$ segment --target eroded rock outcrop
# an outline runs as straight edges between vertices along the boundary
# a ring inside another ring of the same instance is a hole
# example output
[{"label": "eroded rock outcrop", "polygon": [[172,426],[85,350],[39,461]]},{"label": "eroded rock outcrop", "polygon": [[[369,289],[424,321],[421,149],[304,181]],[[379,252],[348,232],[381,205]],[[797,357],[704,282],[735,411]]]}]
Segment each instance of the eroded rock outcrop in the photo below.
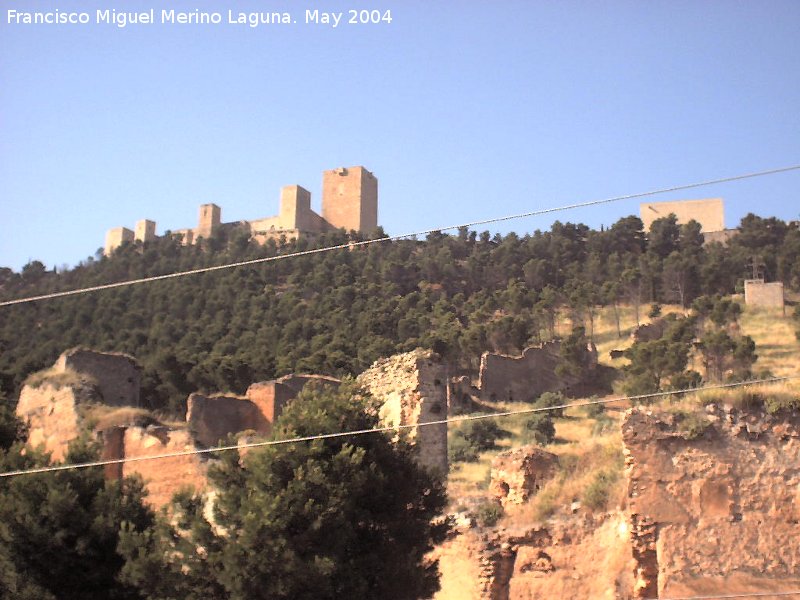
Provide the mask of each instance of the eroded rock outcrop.
[{"label": "eroded rock outcrop", "polygon": [[628,499],[632,530],[632,544],[636,561],[636,597],[653,597],[655,593],[671,595],[714,589],[739,592],[743,573],[753,585],[769,581],[766,590],[776,590],[784,580],[786,589],[795,589],[800,569],[800,462],[800,417],[796,415],[771,416],[759,411],[741,411],[730,406],[722,408],[711,405],[703,415],[690,417],[694,421],[691,430],[686,428],[686,417],[637,409],[627,411],[622,427],[628,485]]},{"label": "eroded rock outcrop", "polygon": [[463,599],[486,600],[541,599],[551,600],[596,598],[612,600],[630,598],[631,557],[627,519],[623,513],[593,516],[589,515],[575,516],[517,531],[502,530],[498,531],[461,530],[436,551],[442,573],[441,589],[435,596],[436,600],[459,600]]},{"label": "eroded rock outcrop", "polygon": [[[383,404],[381,411],[382,420],[388,425],[413,425],[446,419],[448,414],[447,395],[447,369],[435,353],[418,349],[413,351],[377,361],[356,379]],[[423,427],[404,429],[401,435],[417,448],[420,463],[433,470],[443,474],[447,472],[447,423],[442,423]]]},{"label": "eroded rock outcrop", "polygon": [[510,504],[521,504],[525,502],[539,490],[546,481],[552,477],[558,464],[558,456],[535,446],[530,445],[511,450],[502,452],[492,461],[491,472],[490,494],[503,505]]}]

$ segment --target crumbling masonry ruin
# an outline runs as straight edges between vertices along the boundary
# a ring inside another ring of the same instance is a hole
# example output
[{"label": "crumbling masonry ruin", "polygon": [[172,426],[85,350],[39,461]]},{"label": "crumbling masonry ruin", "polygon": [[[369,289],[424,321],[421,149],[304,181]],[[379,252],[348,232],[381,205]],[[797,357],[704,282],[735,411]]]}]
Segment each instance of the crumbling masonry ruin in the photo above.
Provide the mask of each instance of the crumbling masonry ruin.
[{"label": "crumbling masonry ruin", "polygon": [[[221,207],[211,203],[201,205],[198,226],[194,228],[181,229],[171,232],[186,245],[196,244],[200,238],[208,238],[223,229],[247,231],[251,238],[263,244],[270,239],[295,239],[341,228],[370,234],[378,225],[378,180],[372,173],[362,166],[354,166],[323,171],[322,194],[322,216],[311,210],[311,193],[299,185],[286,186],[281,189],[279,214],[275,216],[229,223],[222,223]],[[145,243],[156,239],[156,222],[142,219],[135,225],[135,231],[124,227],[113,228],[107,232],[104,249],[107,256],[124,243],[138,241]]]},{"label": "crumbling masonry ruin", "polygon": [[[207,487],[208,454],[197,452],[244,433],[263,436],[270,434],[274,423],[288,404],[310,383],[318,387],[337,387],[341,381],[330,377],[315,375],[288,375],[276,380],[253,383],[244,396],[192,394],[188,398],[185,422],[168,426],[160,423],[139,407],[140,366],[131,356],[76,349],[63,353],[52,368],[31,377],[22,390],[16,413],[29,427],[29,444],[51,453],[54,462],[66,458],[69,443],[87,431],[93,431],[101,442],[103,459],[121,461],[106,466],[106,477],[113,480],[138,473],[145,482],[149,503],[156,507],[167,505],[174,494],[188,485],[201,492]],[[382,413],[387,423],[409,425],[447,417],[446,371],[433,354],[416,351],[379,361],[360,377],[360,381],[384,406]],[[447,426],[443,424],[410,431],[409,440],[417,449],[420,463],[443,473],[447,468]],[[182,454],[159,459],[128,462],[123,459],[177,453]]]}]

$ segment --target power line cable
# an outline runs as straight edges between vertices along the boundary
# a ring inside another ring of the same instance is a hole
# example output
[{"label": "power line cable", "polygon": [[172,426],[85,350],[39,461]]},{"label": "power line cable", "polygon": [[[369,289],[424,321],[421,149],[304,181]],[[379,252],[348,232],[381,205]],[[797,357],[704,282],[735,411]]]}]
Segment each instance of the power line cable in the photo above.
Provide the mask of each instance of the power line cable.
[{"label": "power line cable", "polygon": [[355,242],[349,242],[332,246],[237,262],[123,281],[4,301],[0,302],[1,307],[82,294],[198,274],[304,256],[326,252],[427,235],[436,232],[453,230],[524,218],[557,212],[639,198],[672,192],[782,173],[800,169],[800,164],[670,187],[643,192],[531,211],[521,213],[435,228],[414,232]]},{"label": "power line cable", "polygon": [[0,473],[1,478],[78,469],[144,461],[165,459],[245,449],[355,436],[378,433],[397,432],[421,427],[520,415],[630,400],[639,400],[712,390],[780,382],[796,379],[800,379],[800,375],[737,382],[630,396],[624,396],[594,400],[589,400],[544,407],[538,407],[487,414],[467,415],[420,423],[393,425],[375,428],[302,436],[291,438],[222,446],[150,455],[144,455],[115,459],[108,459],[81,463],[52,465],[44,467],[11,471]]},{"label": "power line cable", "polygon": [[759,592],[748,592],[713,595],[702,595],[678,597],[660,598],[651,598],[645,600],[720,600],[742,598],[757,598],[764,597],[787,596],[795,596],[800,595],[800,589],[793,591]]}]

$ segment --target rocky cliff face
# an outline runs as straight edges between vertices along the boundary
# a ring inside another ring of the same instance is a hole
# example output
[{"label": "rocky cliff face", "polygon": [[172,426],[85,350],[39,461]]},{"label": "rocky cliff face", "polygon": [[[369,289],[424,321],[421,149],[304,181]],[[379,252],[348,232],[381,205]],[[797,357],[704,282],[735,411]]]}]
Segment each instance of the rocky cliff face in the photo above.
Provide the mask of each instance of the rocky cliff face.
[{"label": "rocky cliff face", "polygon": [[[761,411],[711,405],[698,414],[679,414],[638,408],[627,411],[621,424],[626,461],[627,507],[602,515],[563,507],[560,514],[541,524],[513,517],[502,530],[462,527],[438,552],[443,578],[437,600],[471,598],[486,600],[588,598],[629,599],[753,592],[767,593],[800,589],[800,434],[800,414],[769,415]],[[493,467],[491,493],[508,506],[535,494],[536,485],[547,477],[550,460],[545,453],[541,469],[536,455],[522,449],[499,455]]]},{"label": "rocky cliff face", "polygon": [[631,558],[627,520],[623,512],[599,516],[577,515],[542,524],[508,530],[488,531],[476,529],[461,529],[437,551],[442,573],[441,589],[435,596],[436,600],[589,599],[621,599],[631,597],[627,592],[631,587]]},{"label": "rocky cliff face", "polygon": [[746,411],[712,405],[698,418],[655,413],[640,409],[629,410],[622,425],[634,554],[636,561],[636,597],[704,592],[713,587],[731,592],[742,591],[743,581],[770,591],[785,582],[783,589],[795,589],[800,571],[800,449],[800,418],[796,415],[771,416],[759,411]]}]

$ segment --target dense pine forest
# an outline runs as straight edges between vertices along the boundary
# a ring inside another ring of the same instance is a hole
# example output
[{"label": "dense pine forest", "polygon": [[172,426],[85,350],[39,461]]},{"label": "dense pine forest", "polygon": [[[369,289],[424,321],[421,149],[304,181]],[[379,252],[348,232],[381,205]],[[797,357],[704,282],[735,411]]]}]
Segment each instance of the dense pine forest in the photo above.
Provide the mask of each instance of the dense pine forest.
[{"label": "dense pine forest", "polygon": [[[299,371],[339,376],[360,372],[380,357],[421,346],[438,348],[464,373],[476,369],[481,351],[518,353],[526,346],[566,334],[557,321],[566,311],[591,334],[596,308],[632,305],[643,317],[654,303],[677,303],[689,308],[698,297],[740,292],[744,279],[757,275],[800,289],[800,230],[793,224],[749,214],[728,244],[705,244],[698,223],[679,225],[672,216],[659,220],[645,233],[640,218],[629,216],[598,232],[582,224],[555,222],[549,231],[503,235],[460,230],[454,235],[435,233],[422,240],[390,241],[81,295],[0,308],[0,383],[7,398],[14,398],[27,375],[50,365],[63,350],[77,345],[135,355],[144,366],[143,397],[153,409],[181,412],[187,394],[195,390],[241,392],[252,382]],[[342,231],[294,242],[258,245],[242,233],[222,233],[187,248],[168,235],[147,244],[125,244],[110,257],[98,255],[69,270],[49,271],[38,261],[29,262],[19,273],[0,268],[0,299],[5,300],[324,247],[362,238]]]}]

